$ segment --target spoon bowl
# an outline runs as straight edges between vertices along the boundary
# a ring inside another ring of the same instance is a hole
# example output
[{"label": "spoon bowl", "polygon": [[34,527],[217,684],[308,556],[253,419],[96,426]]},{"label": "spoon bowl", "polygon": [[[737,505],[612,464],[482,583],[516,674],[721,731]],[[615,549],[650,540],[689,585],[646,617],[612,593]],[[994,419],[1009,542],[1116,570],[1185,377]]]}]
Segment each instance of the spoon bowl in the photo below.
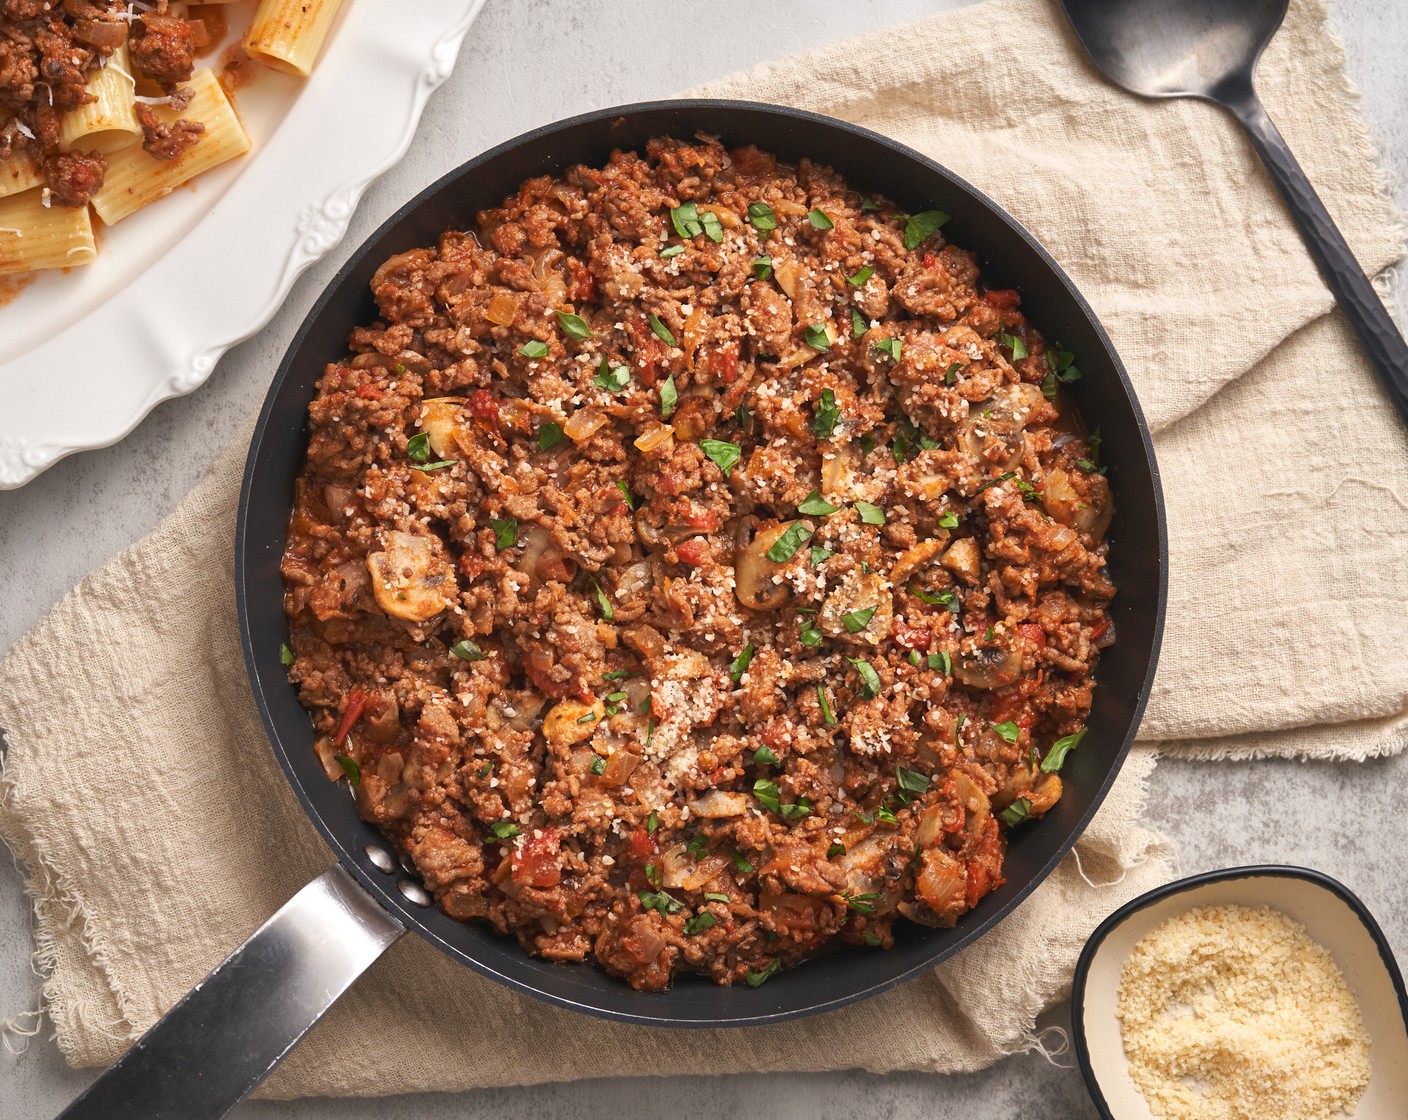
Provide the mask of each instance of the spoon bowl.
[{"label": "spoon bowl", "polygon": [[1256,95],[1253,78],[1259,58],[1287,14],[1287,0],[1063,0],[1061,5],[1079,41],[1100,71],[1118,86],[1137,95],[1154,98],[1193,97],[1220,104],[1238,117],[1276,184],[1325,281],[1352,324],[1400,416],[1408,422],[1408,347],[1310,182]]}]

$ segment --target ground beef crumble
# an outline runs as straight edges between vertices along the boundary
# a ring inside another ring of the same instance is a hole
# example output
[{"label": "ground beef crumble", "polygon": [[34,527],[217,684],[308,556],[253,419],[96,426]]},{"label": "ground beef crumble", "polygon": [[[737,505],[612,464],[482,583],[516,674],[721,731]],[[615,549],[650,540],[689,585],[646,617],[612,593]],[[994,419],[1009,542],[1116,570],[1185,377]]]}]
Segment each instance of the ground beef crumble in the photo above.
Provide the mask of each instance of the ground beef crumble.
[{"label": "ground beef crumble", "polygon": [[291,668],[330,779],[354,773],[358,811],[385,831],[452,917],[483,920],[549,960],[595,960],[639,989],[661,990],[681,971],[755,985],[831,940],[888,947],[896,920],[950,926],[1001,882],[1007,830],[1050,809],[1060,796],[1059,761],[1086,721],[1098,650],[1112,642],[1104,536],[1113,508],[1097,451],[1061,390],[1077,366],[1025,322],[1016,292],[984,287],[972,254],[944,241],[941,214],[905,215],[817,165],[781,166],[766,152],[700,140],[654,140],[645,152],[531,181],[474,227],[386,260],[371,283],[381,320],[352,332],[351,353],[327,366],[309,411],[310,438],[284,557]]}]

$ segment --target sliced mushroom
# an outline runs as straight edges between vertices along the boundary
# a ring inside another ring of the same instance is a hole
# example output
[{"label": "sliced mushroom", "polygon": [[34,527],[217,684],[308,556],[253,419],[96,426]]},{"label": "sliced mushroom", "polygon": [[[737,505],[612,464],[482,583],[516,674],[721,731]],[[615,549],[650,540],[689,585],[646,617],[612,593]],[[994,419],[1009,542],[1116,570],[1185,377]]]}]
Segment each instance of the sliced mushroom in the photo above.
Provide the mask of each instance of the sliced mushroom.
[{"label": "sliced mushroom", "polygon": [[1088,534],[1099,540],[1108,529],[1113,513],[1113,502],[1108,482],[1105,477],[1097,473],[1087,473],[1083,481],[1088,494],[1083,501],[1071,475],[1060,467],[1047,472],[1043,494],[1043,505],[1055,520],[1069,527]]},{"label": "sliced mushroom", "polygon": [[975,458],[991,464],[1004,471],[1013,469],[1021,459],[1026,447],[1024,428],[1045,399],[1039,387],[1024,382],[1001,387],[989,400],[971,406],[968,417],[960,428],[958,441],[960,448]]},{"label": "sliced mushroom", "polygon": [[772,581],[780,565],[768,558],[766,554],[796,521],[777,523],[758,532],[749,543],[740,548],[735,557],[735,594],[741,604],[753,610],[767,610],[779,608],[790,597],[791,589],[786,583]]},{"label": "sliced mushroom", "polygon": [[589,703],[569,699],[558,702],[544,717],[542,728],[544,739],[551,745],[558,746],[575,744],[590,738],[605,715],[603,702],[598,698]]},{"label": "sliced mushroom", "polygon": [[941,539],[932,539],[919,542],[899,556],[892,567],[890,579],[891,584],[898,587],[906,583],[910,577],[933,560],[943,549],[948,537],[947,531],[942,531]]},{"label": "sliced mushroom", "polygon": [[893,622],[893,598],[886,582],[878,572],[865,572],[858,568],[850,570],[838,585],[828,595],[817,614],[817,625],[828,637],[855,644],[878,646],[889,635]]},{"label": "sliced mushroom", "polygon": [[955,677],[971,687],[982,689],[996,689],[1013,683],[1020,675],[1022,653],[1020,643],[1013,642],[1009,644],[985,644],[959,653],[953,667]]},{"label": "sliced mushroom", "polygon": [[971,536],[955,541],[942,556],[942,564],[968,583],[975,584],[979,581],[981,555],[977,540]]},{"label": "sliced mushroom", "polygon": [[412,622],[425,622],[452,605],[458,593],[453,567],[445,556],[438,538],[392,530],[387,536],[385,550],[368,554],[367,565],[376,602],[387,615]]},{"label": "sliced mushroom", "polygon": [[715,789],[707,792],[689,803],[689,808],[693,816],[705,819],[718,819],[745,815],[750,807],[750,800],[745,794]]}]

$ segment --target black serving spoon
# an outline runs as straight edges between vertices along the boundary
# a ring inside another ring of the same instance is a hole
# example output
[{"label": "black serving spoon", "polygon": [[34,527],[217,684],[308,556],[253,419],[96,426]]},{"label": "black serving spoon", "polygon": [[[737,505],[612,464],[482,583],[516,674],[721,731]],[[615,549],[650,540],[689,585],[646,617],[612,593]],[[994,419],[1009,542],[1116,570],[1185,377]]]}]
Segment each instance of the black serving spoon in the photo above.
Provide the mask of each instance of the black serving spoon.
[{"label": "black serving spoon", "polygon": [[1253,75],[1258,58],[1285,17],[1289,0],[1060,0],[1078,38],[1098,68],[1114,83],[1137,95],[1160,98],[1193,97],[1217,103],[1232,112],[1245,128],[1286,202],[1321,273],[1358,334],[1401,417],[1408,422],[1408,347],[1318,196],[1254,92]]}]

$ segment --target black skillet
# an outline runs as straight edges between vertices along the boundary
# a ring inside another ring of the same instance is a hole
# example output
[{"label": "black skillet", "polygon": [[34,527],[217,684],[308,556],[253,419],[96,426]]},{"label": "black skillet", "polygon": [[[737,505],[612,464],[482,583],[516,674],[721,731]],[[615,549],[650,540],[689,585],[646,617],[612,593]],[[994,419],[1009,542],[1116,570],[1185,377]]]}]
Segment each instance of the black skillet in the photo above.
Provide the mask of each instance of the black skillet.
[{"label": "black skillet", "polygon": [[[752,103],[697,100],[649,103],[598,111],[528,133],[463,164],[405,205],[351,256],[306,318],[270,387],[249,453],[239,509],[235,563],[240,626],[254,699],[289,784],[339,860],[212,973],[64,1114],[104,1119],[221,1116],[256,1085],[338,996],[407,928],[469,967],[528,995],[574,1010],[645,1025],[687,1027],[753,1025],[810,1015],[874,995],[928,969],[991,929],[1040,883],[1070,849],[1109,789],[1134,737],[1152,679],[1163,618],[1167,562],[1162,500],[1150,438],[1127,375],[1093,312],[1049,254],[998,205],[938,164],[873,132],[809,113]],[[306,409],[325,364],[345,354],[348,331],[377,317],[367,283],[379,264],[394,253],[433,243],[446,227],[472,228],[477,211],[497,204],[531,176],[560,173],[574,163],[602,164],[613,148],[638,149],[653,135],[691,136],[702,130],[730,146],[753,143],[793,163],[803,156],[833,166],[858,190],[883,193],[913,212],[937,207],[952,215],[945,232],[977,254],[988,283],[1021,290],[1024,311],[1043,332],[1077,354],[1084,377],[1070,388],[1089,427],[1100,429],[1117,511],[1110,535],[1110,573],[1120,592],[1111,609],[1119,640],[1102,658],[1088,736],[1063,769],[1064,796],[1052,813],[1012,834],[1005,865],[1006,882],[951,930],[901,924],[890,952],[839,947],[773,978],[764,986],[723,988],[684,976],[667,993],[641,994],[593,966],[556,964],[524,955],[516,943],[442,914],[395,858],[379,832],[358,817],[345,783],[329,783],[312,747],[311,727],[279,658],[285,632],[279,564],[295,478],[304,456]]]}]

